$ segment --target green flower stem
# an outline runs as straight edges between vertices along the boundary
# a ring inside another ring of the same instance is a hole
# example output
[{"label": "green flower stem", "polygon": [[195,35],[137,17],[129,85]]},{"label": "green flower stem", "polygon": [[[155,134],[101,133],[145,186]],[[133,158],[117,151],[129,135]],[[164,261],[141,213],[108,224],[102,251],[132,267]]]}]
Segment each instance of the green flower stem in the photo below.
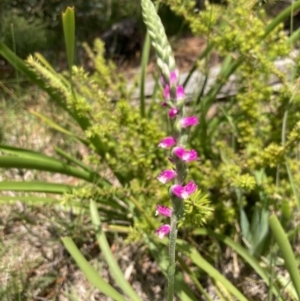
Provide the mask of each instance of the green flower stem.
[{"label": "green flower stem", "polygon": [[176,264],[175,260],[176,256],[176,248],[177,228],[177,220],[178,222],[177,214],[174,212],[171,217],[171,230],[169,236],[169,257],[168,278],[168,294],[167,301],[172,301],[174,296],[174,286],[175,272]]}]

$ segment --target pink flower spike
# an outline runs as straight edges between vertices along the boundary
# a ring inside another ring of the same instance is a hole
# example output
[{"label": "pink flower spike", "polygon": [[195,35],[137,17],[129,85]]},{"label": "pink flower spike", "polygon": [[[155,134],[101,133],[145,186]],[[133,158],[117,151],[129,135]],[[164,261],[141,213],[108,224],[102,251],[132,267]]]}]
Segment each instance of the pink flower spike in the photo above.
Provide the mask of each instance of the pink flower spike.
[{"label": "pink flower spike", "polygon": [[175,147],[173,151],[174,154],[181,160],[185,162],[188,162],[193,161],[198,159],[198,155],[196,151],[192,149],[193,150],[185,150],[184,148],[180,147]]},{"label": "pink flower spike", "polygon": [[189,116],[191,117],[186,117],[180,120],[181,127],[185,128],[190,126],[197,125],[199,123],[198,118],[199,117],[193,116]]},{"label": "pink flower spike", "polygon": [[172,147],[176,142],[176,140],[172,137],[167,137],[163,139],[162,139],[158,145],[158,147],[164,148],[166,149]]},{"label": "pink flower spike", "polygon": [[158,205],[157,204],[156,211],[156,215],[160,214],[161,215],[169,217],[171,217],[172,213],[172,210],[169,208],[164,206]]},{"label": "pink flower spike", "polygon": [[164,89],[163,94],[164,99],[169,100],[170,98],[170,89],[169,85],[166,85]]},{"label": "pink flower spike", "polygon": [[179,73],[177,69],[173,71],[172,71],[170,75],[170,85],[176,86],[178,82],[178,79]]},{"label": "pink flower spike", "polygon": [[185,95],[184,88],[183,86],[178,86],[176,90],[176,100],[179,101],[183,99],[184,99]]},{"label": "pink flower spike", "polygon": [[164,184],[170,181],[175,177],[177,176],[177,173],[173,170],[164,170],[166,171],[162,171],[157,178],[160,182]]},{"label": "pink flower spike", "polygon": [[171,228],[170,225],[166,224],[161,226],[156,230],[155,234],[156,233],[160,239],[161,239],[165,238],[163,237],[169,234]]},{"label": "pink flower spike", "polygon": [[177,108],[174,108],[170,109],[168,114],[170,118],[172,118],[176,117],[177,113],[178,113],[178,109]]}]

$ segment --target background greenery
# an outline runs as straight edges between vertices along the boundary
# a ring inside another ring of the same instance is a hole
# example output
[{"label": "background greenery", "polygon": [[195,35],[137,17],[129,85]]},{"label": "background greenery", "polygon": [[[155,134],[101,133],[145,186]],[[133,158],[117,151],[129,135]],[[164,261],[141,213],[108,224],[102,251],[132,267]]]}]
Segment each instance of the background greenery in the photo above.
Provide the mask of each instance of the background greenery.
[{"label": "background greenery", "polygon": [[[101,273],[110,267],[111,257],[101,229],[107,232],[110,249],[121,239],[121,248],[126,245],[124,240],[140,247],[139,257],[146,254],[159,269],[160,278],[166,271],[166,241],[158,241],[153,235],[155,229],[161,222],[153,216],[156,203],[169,204],[168,192],[154,178],[168,163],[164,151],[157,149],[157,142],[167,134],[169,126],[157,100],[162,97],[158,86],[150,100],[146,101],[143,89],[149,46],[144,48],[140,74],[134,80],[133,88],[140,88],[140,99],[138,103],[131,103],[132,88],[128,88],[128,80],[113,63],[104,60],[104,46],[98,38],[94,40],[92,46],[84,45],[85,53],[93,63],[94,72],[86,72],[84,66],[71,66],[74,45],[67,42],[69,69],[60,70],[38,53],[23,59],[28,53],[43,49],[60,50],[63,44],[61,13],[68,4],[54,1],[42,2],[42,9],[37,10],[38,4],[32,1],[19,3],[7,1],[1,3],[8,14],[2,14],[2,30],[3,40],[0,44],[0,54],[14,69],[14,85],[1,81],[1,96],[3,116],[1,123],[1,202],[10,210],[8,204],[15,203],[21,208],[3,217],[3,262],[7,262],[7,256],[14,263],[17,257],[10,253],[16,243],[6,244],[10,233],[15,238],[14,230],[18,221],[27,228],[39,226],[34,217],[37,212],[47,217],[42,219],[50,238],[40,242],[48,245],[52,238],[62,248],[59,237],[71,236],[86,258],[92,259],[101,254],[100,264],[109,264],[96,270]],[[233,1],[227,6],[207,6],[207,10],[198,14],[194,12],[194,2],[167,0],[163,3],[178,20],[184,20],[194,35],[205,38],[207,47],[190,73],[197,68],[207,75],[210,68],[210,57],[216,53],[220,59],[221,72],[215,84],[204,94],[207,81],[203,81],[200,93],[195,95],[189,109],[201,119],[200,125],[191,133],[191,146],[199,152],[201,160],[191,165],[190,171],[201,192],[196,200],[186,205],[185,220],[179,233],[178,271],[185,271],[189,278],[186,283],[180,272],[177,278],[177,294],[181,300],[212,300],[210,289],[219,296],[226,295],[242,300],[299,300],[297,261],[286,238],[292,238],[292,245],[295,249],[298,241],[299,175],[299,111],[298,54],[294,58],[290,77],[274,66],[275,59],[288,57],[298,43],[299,29],[289,36],[283,31],[283,22],[300,8],[299,0],[276,19],[270,19],[256,1]],[[139,16],[139,5],[116,5],[115,1],[97,2],[78,1],[76,8],[76,43],[97,36],[97,32],[124,16]],[[33,280],[26,270],[22,275],[13,264],[9,271],[0,266],[9,275],[1,292],[8,300],[29,300],[38,290],[41,297],[48,297],[47,290],[62,274],[61,269],[54,269],[39,281]],[[216,104],[218,108],[213,118],[207,118],[207,113],[216,103],[216,95],[234,72],[237,76],[237,93]],[[249,272],[263,285],[262,296],[258,299],[247,290]],[[84,261],[70,241],[65,239],[64,244],[81,268]],[[275,91],[268,86],[271,73],[280,79],[281,86]],[[124,281],[113,273],[108,285],[122,287]],[[156,295],[152,292],[143,295],[140,288],[139,293],[145,298],[162,298],[163,290]],[[24,88],[20,83],[21,76],[30,80],[31,85]],[[70,265],[70,259],[60,255],[62,265]],[[134,259],[136,271],[146,261]],[[36,269],[37,259],[32,259],[27,269]],[[64,40],[73,41],[72,29]],[[161,13],[167,24],[174,23]],[[92,284],[99,288],[102,280]],[[121,297],[114,291],[116,301]],[[94,270],[84,273],[89,277]],[[96,232],[98,244],[93,239]],[[152,77],[157,80],[159,73]],[[66,293],[66,286],[61,290]]]}]

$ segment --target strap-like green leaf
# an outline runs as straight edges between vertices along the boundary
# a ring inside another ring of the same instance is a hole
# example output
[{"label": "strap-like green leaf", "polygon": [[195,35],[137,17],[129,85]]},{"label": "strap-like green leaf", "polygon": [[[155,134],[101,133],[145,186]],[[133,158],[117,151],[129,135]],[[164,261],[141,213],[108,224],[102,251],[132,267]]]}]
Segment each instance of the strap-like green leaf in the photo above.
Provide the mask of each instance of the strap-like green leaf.
[{"label": "strap-like green leaf", "polygon": [[107,296],[117,301],[126,301],[126,299],[121,295],[97,273],[97,272],[88,262],[83,256],[71,238],[67,237],[63,238],[62,239],[62,240],[66,248],[73,258],[82,272],[83,272],[85,276],[91,284],[97,288],[103,293]]},{"label": "strap-like green leaf", "polygon": [[124,276],[124,275],[116,261],[111,251],[104,232],[101,225],[100,217],[98,213],[98,209],[95,202],[91,200],[90,207],[92,222],[97,232],[96,234],[97,240],[102,252],[109,267],[111,273],[113,277],[116,282],[126,295],[128,295],[132,301],[142,301],[127,281]]},{"label": "strap-like green leaf", "polygon": [[299,301],[300,299],[300,276],[298,268],[298,264],[296,260],[290,244],[286,234],[280,223],[275,215],[272,215],[269,219],[269,224],[272,231],[274,237],[278,245],[285,263],[285,266],[291,278],[293,284],[298,296]]},{"label": "strap-like green leaf", "polygon": [[64,174],[82,179],[88,182],[101,184],[98,178],[95,174],[85,171],[79,169],[54,159],[52,161],[48,159],[44,160],[38,156],[35,158],[27,158],[12,156],[0,156],[0,167],[5,168],[19,168],[32,169],[59,173]]},{"label": "strap-like green leaf", "polygon": [[250,253],[238,243],[232,240],[230,237],[222,235],[208,229],[202,228],[198,228],[193,231],[193,235],[207,235],[218,240],[222,242],[231,248],[247,262],[256,272],[263,280],[268,286],[269,284],[272,291],[274,294],[278,299],[279,300],[284,301],[281,296],[280,292],[276,283],[272,283],[272,285],[270,285],[270,282],[269,275],[268,271],[262,268],[259,263],[254,256],[250,255]]},{"label": "strap-like green leaf", "polygon": [[225,289],[239,300],[242,301],[248,301],[248,300],[232,283],[228,280],[216,269],[207,261],[204,259],[194,247],[190,245],[186,242],[182,240],[177,240],[177,250],[180,252],[184,252],[192,261],[197,266],[204,271],[212,278],[216,281],[220,283]]},{"label": "strap-like green leaf", "polygon": [[52,193],[56,194],[71,193],[72,191],[75,187],[68,185],[56,183],[39,182],[35,181],[28,182],[10,181],[3,181],[1,182],[0,183],[0,191],[9,190],[13,191],[34,192]]},{"label": "strap-like green leaf", "polygon": [[72,71],[72,66],[74,62],[74,57],[75,37],[75,20],[74,7],[68,7],[66,11],[62,14],[62,19],[64,35],[66,47],[68,64],[69,70],[71,74]]},{"label": "strap-like green leaf", "polygon": [[54,129],[64,134],[74,138],[80,141],[86,145],[88,145],[88,142],[82,138],[67,130],[56,123],[53,120],[42,114],[34,111],[31,111],[30,113],[37,117],[49,126]]}]

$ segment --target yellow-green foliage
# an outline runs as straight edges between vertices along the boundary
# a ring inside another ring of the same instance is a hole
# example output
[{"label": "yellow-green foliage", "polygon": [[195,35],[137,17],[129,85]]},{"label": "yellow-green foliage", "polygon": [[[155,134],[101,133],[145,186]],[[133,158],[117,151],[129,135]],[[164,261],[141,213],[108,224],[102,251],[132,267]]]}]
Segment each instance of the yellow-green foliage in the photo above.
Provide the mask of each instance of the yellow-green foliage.
[{"label": "yellow-green foliage", "polygon": [[[53,70],[41,56],[30,57],[27,62],[43,81],[48,88],[62,99],[62,106],[67,108],[72,112],[76,112],[76,116],[88,117],[90,124],[83,133],[78,128],[74,129],[74,124],[71,130],[88,142],[89,151],[83,161],[89,164],[95,171],[113,185],[100,188],[97,184],[85,184],[80,188],[66,195],[62,201],[64,205],[79,203],[83,204],[91,199],[98,201],[104,216],[112,222],[120,216],[124,215],[124,208],[128,211],[127,217],[129,222],[134,221],[134,225],[138,230],[131,238],[137,238],[145,231],[149,231],[150,227],[149,221],[145,220],[145,215],[155,224],[159,225],[159,220],[154,218],[155,207],[158,203],[168,205],[170,201],[167,187],[160,184],[156,177],[163,168],[167,168],[170,163],[167,159],[168,153],[157,147],[160,140],[167,135],[163,130],[166,126],[166,115],[161,115],[160,105],[153,105],[154,115],[150,118],[142,118],[138,106],[130,101],[128,94],[127,83],[121,75],[117,74],[115,66],[111,63],[107,63],[103,58],[103,43],[96,39],[94,53],[86,46],[95,68],[95,72],[91,74],[86,73],[83,68],[73,67],[71,82],[68,74],[60,74]],[[104,146],[105,152],[101,157],[91,141],[97,135]],[[124,206],[123,211],[118,208],[112,213],[109,204],[111,200],[118,200]],[[138,205],[142,212],[135,208],[134,203]],[[121,179],[117,178],[116,173],[122,175]]]},{"label": "yellow-green foliage", "polygon": [[[221,230],[223,226],[232,225],[236,219],[240,202],[253,207],[256,203],[271,206],[276,209],[280,207],[278,200],[284,200],[294,204],[296,198],[290,184],[291,177],[296,184],[300,181],[299,171],[300,165],[297,159],[297,145],[300,140],[300,100],[298,83],[289,82],[284,73],[274,67],[274,60],[279,57],[285,57],[292,50],[280,26],[265,37],[265,28],[269,21],[259,6],[255,6],[256,1],[229,1],[228,7],[207,6],[207,10],[199,13],[194,13],[192,1],[176,0],[166,0],[172,9],[186,18],[194,34],[206,37],[214,44],[214,51],[222,57],[226,56],[241,62],[235,74],[237,78],[237,95],[228,99],[214,117],[214,124],[207,120],[207,135],[205,141],[208,152],[203,151],[202,135],[192,134],[191,146],[200,152],[201,161],[190,163],[190,174],[202,192],[186,202],[185,213],[181,226],[200,226],[210,213],[208,209],[208,200],[212,202],[214,213],[211,221],[217,230]],[[91,166],[110,182],[114,187],[99,188],[92,185],[86,186],[70,195],[66,196],[66,200],[73,198],[82,201],[92,198],[101,200],[105,213],[105,202],[115,199],[126,205],[129,211],[128,220],[133,219],[136,227],[132,232],[132,238],[138,238],[140,232],[150,230],[148,217],[155,226],[160,222],[152,216],[156,204],[171,205],[166,187],[160,184],[155,178],[160,171],[169,167],[166,151],[157,148],[158,141],[167,135],[164,131],[166,118],[158,108],[151,118],[141,118],[139,108],[131,103],[126,80],[117,73],[113,64],[103,61],[103,44],[96,39],[93,51],[85,44],[86,50],[95,67],[95,73],[89,74],[80,68],[73,68],[72,86],[66,76],[57,73],[41,61],[31,58],[28,62],[40,76],[58,94],[63,96],[63,104],[78,116],[88,116],[91,125],[82,133],[84,139],[89,141],[98,135],[105,148],[105,154],[100,157],[94,145],[90,144],[90,151],[87,157]],[[268,85],[271,74],[276,75],[282,85],[275,93]],[[290,177],[286,168],[286,162],[290,167]],[[115,171],[122,175],[121,179],[116,176]],[[204,123],[202,119],[198,128]]]},{"label": "yellow-green foliage", "polygon": [[[212,118],[217,119],[218,128],[210,128],[211,123],[207,122],[209,138],[204,141],[209,144],[210,154],[203,153],[201,162],[192,166],[191,170],[193,177],[204,191],[210,190],[210,198],[215,206],[214,223],[218,223],[217,227],[232,223],[236,216],[234,208],[238,209],[237,191],[242,191],[245,201],[252,206],[266,202],[268,206],[281,207],[279,200],[288,200],[292,206],[296,200],[291,187],[291,178],[296,184],[299,179],[299,163],[297,146],[300,140],[299,131],[299,84],[288,79],[284,73],[276,68],[273,62],[277,59],[287,57],[292,49],[287,36],[279,25],[270,34],[266,35],[265,28],[271,21],[263,10],[264,5],[257,5],[257,1],[241,0],[230,0],[226,6],[210,5],[207,0],[205,11],[194,12],[194,3],[188,4],[183,0],[166,0],[173,11],[185,17],[194,34],[205,38],[214,46],[213,51],[221,57],[230,57],[234,60],[239,62],[239,67],[235,73],[237,80],[237,95],[228,99],[219,112]],[[269,85],[270,76],[275,74],[282,86],[275,91]],[[191,142],[196,149],[204,149],[201,145],[202,140],[196,138]],[[288,176],[285,162],[289,162],[292,178]],[[260,171],[264,174],[262,182],[257,175]]]}]

